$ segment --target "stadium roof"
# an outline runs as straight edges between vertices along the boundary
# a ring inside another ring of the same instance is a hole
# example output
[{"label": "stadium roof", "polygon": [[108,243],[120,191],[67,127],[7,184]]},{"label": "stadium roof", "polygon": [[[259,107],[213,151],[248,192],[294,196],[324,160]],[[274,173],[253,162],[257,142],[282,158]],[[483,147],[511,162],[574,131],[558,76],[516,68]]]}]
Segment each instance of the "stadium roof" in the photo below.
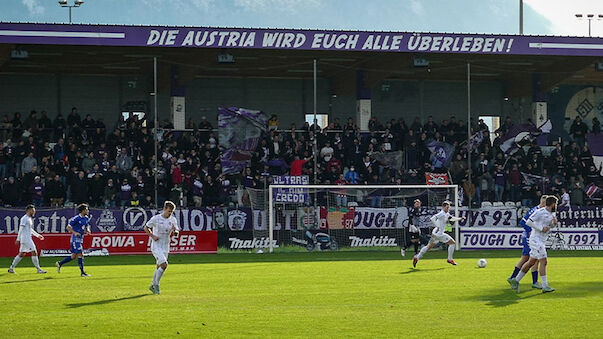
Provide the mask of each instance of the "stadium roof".
[{"label": "stadium roof", "polygon": [[[152,57],[157,56],[160,62],[160,75],[169,74],[170,67],[180,67],[180,81],[186,82],[196,77],[253,77],[306,78],[312,76],[312,61],[317,58],[319,65],[319,77],[330,78],[335,95],[355,90],[357,71],[363,70],[365,85],[370,86],[384,80],[466,80],[467,62],[472,64],[472,81],[501,81],[507,84],[508,96],[520,96],[530,92],[534,73],[539,73],[543,88],[550,88],[561,82],[583,84],[602,83],[603,73],[596,72],[594,66],[603,56],[603,38],[408,32],[375,32],[232,28],[199,27],[41,24],[24,23],[0,23],[0,73],[55,73],[137,75],[152,74]],[[218,60],[218,55],[229,55],[234,58]],[[427,60],[430,64],[415,63],[417,59]],[[19,57],[14,50],[27,52]]]}]

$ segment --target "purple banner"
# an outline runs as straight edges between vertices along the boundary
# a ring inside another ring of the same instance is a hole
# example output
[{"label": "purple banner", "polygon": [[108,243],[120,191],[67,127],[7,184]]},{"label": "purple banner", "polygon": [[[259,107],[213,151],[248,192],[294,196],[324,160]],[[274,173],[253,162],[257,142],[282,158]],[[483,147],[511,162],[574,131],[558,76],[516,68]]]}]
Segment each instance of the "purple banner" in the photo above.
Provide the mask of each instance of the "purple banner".
[{"label": "purple banner", "polygon": [[169,27],[147,26],[41,24],[17,23],[0,23],[0,43],[19,44],[103,45],[110,46],[150,46],[173,47],[273,49],[308,50],[376,51],[391,52],[450,53],[561,55],[590,56],[603,56],[603,39],[597,38],[545,36],[524,36],[510,35],[395,32],[326,31],[314,30],[260,29],[193,27]]},{"label": "purple banner", "polygon": [[222,174],[236,174],[241,172],[249,163],[258,144],[261,135],[266,129],[267,116],[263,112],[234,107],[226,108],[220,107],[218,115],[219,135],[221,156]]},{"label": "purple banner", "polygon": [[[146,223],[156,212],[152,210],[146,210],[140,207],[134,207],[123,210],[115,209],[91,209],[90,214],[92,215],[91,226],[92,232],[108,232],[141,231]],[[37,209],[34,221],[34,227],[36,231],[46,233],[67,233],[66,227],[69,220],[76,215],[76,210],[69,208],[64,208],[60,209]],[[202,208],[198,209],[178,209],[173,213],[183,231],[199,231],[212,230],[212,219],[213,209],[207,208]],[[19,220],[24,214],[23,210],[2,209],[0,212],[0,234],[11,234],[18,233]]]},{"label": "purple banner", "polygon": [[603,207],[599,206],[572,206],[571,208],[563,207],[558,209],[557,215],[560,227],[565,227],[570,228],[574,227],[589,228],[603,228]]}]

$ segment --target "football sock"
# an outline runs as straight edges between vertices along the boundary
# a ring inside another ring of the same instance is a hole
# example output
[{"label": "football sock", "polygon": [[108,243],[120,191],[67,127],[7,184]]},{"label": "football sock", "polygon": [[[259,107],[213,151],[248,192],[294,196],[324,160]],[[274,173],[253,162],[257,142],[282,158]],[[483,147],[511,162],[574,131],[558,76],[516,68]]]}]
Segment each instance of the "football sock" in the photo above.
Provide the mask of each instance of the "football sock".
[{"label": "football sock", "polygon": [[520,270],[520,268],[516,267],[515,267],[513,272],[511,276],[510,277],[511,279],[515,278],[518,274]]},{"label": "football sock", "polygon": [[515,279],[518,282],[524,277],[526,273],[522,271],[520,271],[517,275]]},{"label": "football sock", "polygon": [[548,287],[548,283],[547,276],[545,275],[543,275],[541,276],[543,287]]},{"label": "football sock", "polygon": [[156,279],[156,285],[159,285],[160,283],[161,277],[162,279],[163,273],[166,271],[162,268],[160,266],[156,271],[157,276]]},{"label": "football sock", "polygon": [[428,250],[427,246],[426,246],[424,247],[423,247],[417,255],[417,258],[420,259]]},{"label": "football sock", "polygon": [[417,243],[412,244],[414,245],[414,253],[417,254],[419,250],[419,244]]},{"label": "football sock", "polygon": [[71,256],[68,256],[64,258],[64,259],[59,262],[59,266],[62,266],[67,263],[71,261],[72,260]]},{"label": "football sock", "polygon": [[538,271],[533,271],[531,272],[532,274],[532,278],[533,284],[536,284],[538,281]]},{"label": "football sock", "polygon": [[39,260],[38,256],[33,256],[32,254],[31,258],[32,262],[37,269],[40,270],[41,270],[41,268],[39,264]]},{"label": "football sock", "polygon": [[455,245],[449,245],[448,248],[448,260],[453,260],[453,254],[455,249]]},{"label": "football sock", "polygon": [[153,274],[152,281],[152,285],[157,285],[158,267],[154,272]]},{"label": "football sock", "polygon": [[22,258],[18,255],[14,258],[14,259],[11,265],[11,268],[15,268],[17,264],[21,261]]},{"label": "football sock", "polygon": [[82,274],[86,273],[85,272],[84,269],[84,265],[83,258],[78,258],[78,265],[80,269]]}]

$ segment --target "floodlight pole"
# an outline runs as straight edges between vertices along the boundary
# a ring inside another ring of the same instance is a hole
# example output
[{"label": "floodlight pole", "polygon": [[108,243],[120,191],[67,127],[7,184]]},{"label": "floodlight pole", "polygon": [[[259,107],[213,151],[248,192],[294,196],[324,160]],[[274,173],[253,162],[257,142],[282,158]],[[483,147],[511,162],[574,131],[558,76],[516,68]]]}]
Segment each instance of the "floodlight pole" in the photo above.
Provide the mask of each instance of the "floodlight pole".
[{"label": "floodlight pole", "polygon": [[158,203],[158,177],[157,179],[158,173],[158,126],[157,91],[157,58],[155,55],[154,59],[154,72],[153,76],[154,80],[154,87],[153,91],[154,101],[154,148],[155,158],[154,181],[154,194],[155,208],[157,209],[159,208]]},{"label": "floodlight pole", "polygon": [[[471,161],[471,151],[472,153],[471,144],[471,87],[470,83],[471,79],[471,69],[469,61],[467,64],[467,133],[468,131],[467,140],[467,146],[468,152],[467,159],[469,174],[469,179],[471,183],[472,170]],[[468,207],[471,208],[471,195],[468,194]]]},{"label": "floodlight pole", "polygon": [[317,61],[315,58],[313,61],[313,109],[314,143],[314,153],[313,151],[314,157],[314,184],[317,184],[317,151],[318,153],[317,144],[317,87]]},{"label": "floodlight pole", "polygon": [[522,35],[523,35],[523,0],[520,0],[519,3],[519,34]]},{"label": "floodlight pole", "polygon": [[59,1],[59,4],[61,7],[68,8],[69,14],[69,24],[72,24],[72,9],[80,7],[84,2],[85,1],[74,1],[76,2],[72,5],[68,5],[67,1]]}]

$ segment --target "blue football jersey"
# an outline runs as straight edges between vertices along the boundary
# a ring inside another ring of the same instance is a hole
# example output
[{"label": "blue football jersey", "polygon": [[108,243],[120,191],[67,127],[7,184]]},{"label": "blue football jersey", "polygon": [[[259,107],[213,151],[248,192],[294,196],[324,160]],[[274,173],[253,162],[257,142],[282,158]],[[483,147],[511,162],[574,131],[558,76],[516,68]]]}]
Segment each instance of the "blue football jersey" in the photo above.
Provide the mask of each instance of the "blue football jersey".
[{"label": "blue football jersey", "polygon": [[80,233],[79,237],[74,234],[72,234],[71,239],[72,242],[80,242],[83,240],[84,234],[85,231],[90,219],[89,217],[83,217],[80,215],[78,215],[74,217],[69,221],[69,225],[72,227],[73,231]]},{"label": "blue football jersey", "polygon": [[531,227],[526,224],[527,220],[529,219],[532,214],[540,208],[539,206],[533,206],[520,221],[520,225],[524,228],[524,236],[528,238],[532,230]]}]

